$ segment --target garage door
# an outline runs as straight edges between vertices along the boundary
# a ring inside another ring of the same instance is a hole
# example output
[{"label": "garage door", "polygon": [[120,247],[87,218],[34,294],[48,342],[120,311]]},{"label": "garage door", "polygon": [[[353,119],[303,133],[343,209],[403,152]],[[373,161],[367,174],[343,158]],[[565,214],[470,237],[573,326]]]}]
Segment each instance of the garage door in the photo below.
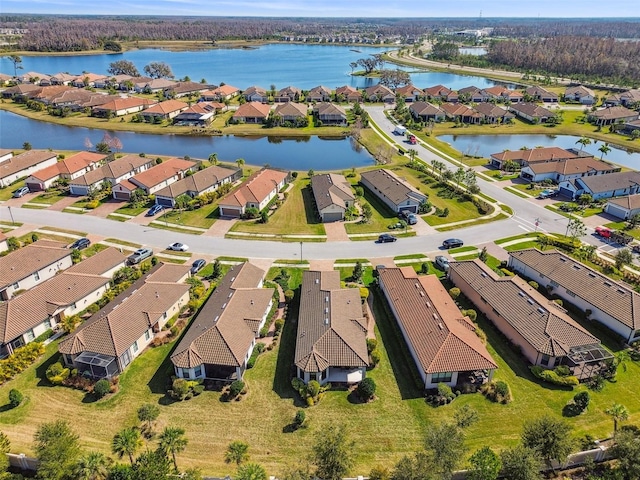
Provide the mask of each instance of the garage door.
[{"label": "garage door", "polygon": [[401,212],[402,211],[406,211],[412,213],[417,213],[417,211],[418,207],[414,205],[410,206],[404,206],[400,207]]},{"label": "garage door", "polygon": [[223,216],[236,217],[240,217],[241,215],[241,210],[227,207],[220,207],[220,215]]},{"label": "garage door", "polygon": [[26,182],[25,186],[26,185],[29,188],[30,192],[40,191],[44,190],[44,187],[42,183],[36,182]]},{"label": "garage door", "polygon": [[157,195],[156,199],[156,203],[162,205],[162,206],[171,208],[173,207],[173,203],[171,198],[163,197],[158,197]]},{"label": "garage door", "polygon": [[342,213],[340,212],[328,212],[323,214],[323,222],[331,222],[338,221],[342,220]]},{"label": "garage door", "polygon": [[569,189],[562,187],[560,187],[559,190],[559,195],[565,196],[569,198],[573,198],[573,191],[572,191]]},{"label": "garage door", "polygon": [[130,197],[128,192],[125,192],[113,191],[113,195],[115,199],[120,200],[128,201]]},{"label": "garage door", "polygon": [[612,204],[608,204],[605,209],[606,213],[608,213],[612,215],[621,219],[625,219],[627,211],[624,209]]}]

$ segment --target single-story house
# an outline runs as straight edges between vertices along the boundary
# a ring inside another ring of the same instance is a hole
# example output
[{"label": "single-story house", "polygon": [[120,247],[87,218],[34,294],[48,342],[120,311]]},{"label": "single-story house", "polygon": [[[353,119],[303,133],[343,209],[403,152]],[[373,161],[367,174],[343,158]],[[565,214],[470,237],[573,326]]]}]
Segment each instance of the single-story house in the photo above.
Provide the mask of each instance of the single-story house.
[{"label": "single-story house", "polygon": [[165,97],[170,98],[180,98],[186,96],[195,96],[196,99],[203,92],[209,90],[209,85],[193,82],[176,82],[175,84],[163,90]]},{"label": "single-story house", "polygon": [[298,121],[302,119],[306,119],[308,115],[308,109],[306,104],[297,103],[293,102],[287,102],[282,104],[277,105],[274,110],[274,115],[279,116],[281,120],[280,123],[289,122],[294,124]]},{"label": "single-story house", "polygon": [[621,167],[616,167],[608,163],[593,157],[580,157],[576,158],[560,160],[556,161],[538,162],[522,167],[520,174],[521,177],[532,182],[540,182],[546,179],[550,179],[558,183],[565,181],[588,176],[603,175],[621,171]]},{"label": "single-story house", "polygon": [[494,124],[499,122],[502,123],[508,123],[514,119],[515,115],[510,112],[506,109],[493,104],[489,102],[484,102],[474,106],[473,108],[480,116],[484,123]]},{"label": "single-story house", "polygon": [[41,170],[36,171],[25,180],[25,184],[29,187],[30,191],[38,191],[45,190],[51,187],[55,181],[61,178],[72,180],[98,168],[105,163],[109,155],[100,153],[83,151],[58,161],[57,163]]},{"label": "single-story house", "polygon": [[27,290],[53,277],[59,272],[72,266],[71,250],[67,249],[63,243],[46,240],[38,240],[38,241],[16,250],[0,258],[0,271],[3,272],[0,281],[0,300],[8,300],[12,298],[15,292]]},{"label": "single-story house", "polygon": [[122,81],[120,81],[118,85],[118,89],[128,92],[141,91],[147,83],[153,80],[151,77],[143,76],[137,76],[133,77],[129,76],[125,76]]},{"label": "single-story house", "polygon": [[28,98],[29,94],[40,91],[42,87],[32,84],[28,83],[26,84],[20,84],[12,86],[7,88],[2,91],[2,98],[11,99],[24,102]]},{"label": "single-story house", "polygon": [[634,194],[610,199],[604,208],[604,212],[614,216],[623,220],[626,220],[640,213],[640,194]]},{"label": "single-story house", "polygon": [[400,94],[405,100],[405,102],[411,102],[418,101],[424,94],[425,92],[411,84],[407,85],[403,86],[395,89],[396,94]]},{"label": "single-story house", "polygon": [[71,81],[71,85],[75,87],[81,88],[88,87],[95,87],[96,81],[104,79],[104,75],[92,73],[86,73],[81,75],[80,75],[75,78]]},{"label": "single-story house", "polygon": [[437,106],[433,105],[433,104],[421,101],[418,101],[413,103],[409,106],[409,110],[413,117],[420,120],[424,122],[431,121],[441,122],[445,120],[446,116],[445,112]]},{"label": "single-story house", "polygon": [[593,199],[609,198],[640,193],[640,172],[634,171],[626,171],[622,172],[617,172],[604,175],[577,178],[572,180],[564,181],[559,184],[559,190],[561,194],[572,198],[576,198],[584,193],[592,195]]},{"label": "single-story house", "polygon": [[445,101],[450,103],[454,103],[458,102],[459,97],[457,92],[446,87],[442,85],[437,85],[435,86],[426,88],[423,90],[427,100],[440,100]]},{"label": "single-story house", "polygon": [[180,113],[190,107],[187,103],[177,100],[171,99],[163,101],[144,110],[140,114],[146,122],[150,122],[152,123],[159,120],[165,120],[174,118]]},{"label": "single-story house", "polygon": [[511,90],[506,87],[500,85],[496,85],[496,86],[485,88],[481,91],[485,94],[488,102],[490,100],[507,101],[514,103],[518,103],[522,101],[524,96],[522,92]]},{"label": "single-story house", "polygon": [[353,87],[345,85],[341,87],[336,88],[335,94],[336,100],[340,102],[345,101],[349,103],[358,103],[362,101],[362,92]]},{"label": "single-story house", "polygon": [[105,181],[110,182],[113,186],[122,181],[127,179],[152,167],[155,163],[153,158],[130,154],[108,162],[99,168],[88,172],[81,176],[74,179],[69,182],[70,192],[73,195],[88,195],[90,191],[99,189]]},{"label": "single-story house", "polygon": [[50,76],[50,81],[51,85],[69,85],[74,79],[78,77],[78,75],[74,75],[62,72]]},{"label": "single-story house", "polygon": [[534,103],[528,103],[524,103],[512,104],[509,108],[512,113],[521,118],[523,118],[533,123],[545,123],[550,118],[554,117],[554,113],[545,108]]},{"label": "single-story house", "polygon": [[139,187],[131,182],[129,179],[126,179],[121,181],[112,187],[112,195],[114,199],[119,200],[125,201],[129,201],[132,193]]},{"label": "single-story house", "polygon": [[509,253],[508,264],[510,268],[525,277],[536,281],[540,286],[549,288],[551,293],[574,305],[578,308],[588,313],[589,319],[601,323],[624,338],[628,344],[640,339],[640,294],[623,284],[615,281],[593,269],[556,250],[540,251],[536,249],[526,249]]},{"label": "single-story house", "polygon": [[176,85],[176,81],[164,78],[157,78],[147,82],[139,82],[134,85],[134,91],[141,93],[153,93],[162,92]]},{"label": "single-story house", "polygon": [[111,279],[116,271],[126,266],[126,256],[118,248],[108,247],[70,267],[66,271],[67,273],[97,275]]},{"label": "single-story house", "polygon": [[558,96],[556,93],[547,91],[547,90],[539,86],[532,86],[525,89],[525,96],[529,97],[534,101],[546,103],[558,103]]},{"label": "single-story house", "polygon": [[482,120],[482,115],[477,112],[473,109],[465,105],[458,103],[443,103],[438,107],[444,112],[447,119],[454,121],[459,121],[463,123],[474,124],[479,124]]},{"label": "single-story house", "polygon": [[249,86],[243,93],[244,98],[248,102],[253,102],[266,103],[269,97],[267,92],[264,88],[257,86]]},{"label": "single-story house", "polygon": [[228,183],[233,183],[242,178],[242,170],[238,168],[231,168],[219,166],[211,166],[187,176],[155,192],[155,202],[166,207],[174,207],[176,198],[181,195],[185,194],[192,198],[196,197],[203,194],[217,190],[222,185]]},{"label": "single-story house", "polygon": [[83,89],[73,89],[64,91],[52,96],[47,100],[49,105],[58,108],[63,108],[67,107],[72,111],[78,111],[103,105],[119,98],[118,96],[112,95],[107,95]]},{"label": "single-story house", "polygon": [[139,112],[157,103],[157,101],[145,98],[131,97],[121,97],[104,104],[92,108],[92,113],[94,116],[103,117],[120,116]]},{"label": "single-story house", "polygon": [[355,201],[355,196],[352,191],[350,184],[343,175],[330,173],[314,175],[311,179],[311,185],[317,210],[322,222],[329,222],[343,220],[347,209],[353,206]]},{"label": "single-story house", "polygon": [[331,102],[331,94],[332,92],[330,88],[321,85],[311,89],[307,94],[305,100],[308,102]]},{"label": "single-story house", "polygon": [[582,151],[574,149],[563,149],[559,147],[538,147],[540,148],[516,150],[507,150],[490,155],[490,165],[497,168],[502,168],[504,162],[509,160],[514,162],[522,167],[531,164],[541,162],[553,162],[582,157],[587,158],[593,156]]},{"label": "single-story house", "polygon": [[229,85],[220,85],[220,86],[210,91],[212,95],[211,100],[216,101],[222,101],[230,99],[236,96],[240,93],[240,89],[236,87]]},{"label": "single-story house", "polygon": [[627,91],[620,94],[620,104],[628,108],[632,108],[640,103],[640,89],[631,89]]},{"label": "single-story house", "polygon": [[46,85],[50,85],[50,78],[48,75],[37,72],[30,71],[16,77],[19,83],[25,84],[29,83],[35,85],[39,85],[43,80]]},{"label": "single-story house", "polygon": [[322,124],[324,126],[330,125],[347,126],[347,115],[345,110],[342,106],[331,103],[326,103],[325,102],[314,105],[313,109],[313,113]]},{"label": "single-story house", "polygon": [[51,166],[56,164],[57,160],[57,153],[43,150],[29,150],[15,156],[11,156],[7,159],[0,162],[0,187],[6,187],[21,178],[28,176],[37,171]]},{"label": "single-story house", "polygon": [[10,75],[2,73],[0,73],[0,86],[4,86],[12,82],[13,81],[13,77]]},{"label": "single-story house", "polygon": [[289,181],[289,172],[265,168],[251,175],[239,188],[228,194],[219,201],[219,206],[220,216],[239,217],[243,215],[248,208],[255,208],[260,211],[266,207],[269,203]]},{"label": "single-story house", "polygon": [[545,297],[523,279],[518,276],[499,277],[492,269],[478,259],[450,263],[448,277],[460,290],[495,326],[522,354],[531,364],[551,368],[561,365],[567,366],[579,380],[587,379],[599,373],[604,366],[604,360],[611,359],[612,355],[601,346],[598,338],[592,335],[569,316],[564,308]]},{"label": "single-story house", "polygon": [[339,271],[303,271],[294,360],[297,377],[306,383],[314,380],[322,385],[328,382],[357,383],[364,379],[369,362],[366,340],[368,321],[357,289],[341,288]]},{"label": "single-story house", "polygon": [[385,169],[374,170],[363,172],[361,176],[361,182],[371,193],[379,198],[394,212],[409,211],[407,212],[418,213],[420,205],[426,201],[427,196],[419,191],[403,179],[399,177],[392,171]]},{"label": "single-story house", "polygon": [[0,164],[12,158],[14,154],[13,155],[13,150],[10,149],[0,148]]},{"label": "single-story house", "polygon": [[367,101],[372,102],[395,103],[395,93],[389,88],[384,85],[378,84],[364,89],[364,95]]},{"label": "single-story house", "polygon": [[600,126],[637,120],[640,115],[637,111],[631,110],[623,106],[614,106],[612,107],[608,107],[589,113],[587,118],[589,122]]},{"label": "single-story house", "polygon": [[147,195],[153,194],[165,187],[185,177],[188,172],[194,172],[197,166],[196,162],[191,161],[178,158],[171,158],[140,173],[124,181],[129,182],[145,191]]},{"label": "single-story house", "polygon": [[274,101],[279,103],[286,102],[297,102],[301,99],[302,95],[302,90],[296,87],[291,86],[287,86],[279,90],[274,97]]},{"label": "single-story house", "polygon": [[240,105],[232,117],[234,121],[238,122],[259,124],[260,123],[264,123],[268,117],[271,107],[267,104],[255,101],[251,101],[242,105]]},{"label": "single-story house", "polygon": [[134,79],[131,75],[121,74],[119,75],[111,76],[107,76],[102,79],[96,80],[96,88],[108,88],[112,87],[117,89],[121,89],[120,85],[127,81]]},{"label": "single-story house", "polygon": [[465,100],[467,102],[475,103],[479,103],[487,101],[492,97],[482,89],[475,86],[470,86],[458,90],[458,96]]},{"label": "single-story house", "polygon": [[204,101],[195,104],[187,108],[174,117],[174,124],[179,125],[185,125],[203,127],[209,125],[214,118],[217,112],[224,110],[227,108],[223,103],[211,102],[204,102]]},{"label": "single-story house", "polygon": [[4,233],[0,232],[0,253],[3,252],[7,251],[9,248],[8,242],[8,238]]},{"label": "single-story house", "polygon": [[625,123],[623,127],[623,132],[632,135],[635,130],[640,130],[640,119],[635,120],[626,122]]},{"label": "single-story house", "polygon": [[181,282],[188,273],[189,266],[183,265],[169,265],[160,263],[150,270],[128,288],[82,324],[77,330],[60,342],[58,349],[63,356],[63,361],[68,367],[77,369],[79,373],[96,379],[116,377],[148,346],[171,318],[179,314],[181,308],[189,302],[189,285]]},{"label": "single-story house", "polygon": [[410,354],[414,361],[426,389],[435,389],[441,382],[450,386],[467,383],[482,383],[491,380],[497,365],[476,333],[476,328],[472,321],[461,312],[436,275],[418,276],[412,267],[378,269],[378,282],[406,342]]},{"label": "single-story house", "polygon": [[582,85],[576,85],[567,87],[564,95],[565,101],[572,102],[576,102],[580,103],[584,105],[593,105],[596,101],[596,95],[594,91]]},{"label": "single-story house", "polygon": [[273,288],[263,288],[264,271],[250,263],[244,263],[230,269],[220,282],[201,308],[172,354],[171,359],[177,377],[189,379],[214,379],[227,381],[240,380],[243,376],[259,335],[259,331],[264,325],[273,303]]}]

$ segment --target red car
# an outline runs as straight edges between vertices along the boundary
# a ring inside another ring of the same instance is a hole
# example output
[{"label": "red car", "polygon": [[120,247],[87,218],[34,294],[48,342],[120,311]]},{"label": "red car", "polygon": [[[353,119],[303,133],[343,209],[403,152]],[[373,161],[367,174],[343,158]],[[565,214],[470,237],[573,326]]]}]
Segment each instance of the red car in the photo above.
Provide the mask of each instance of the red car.
[{"label": "red car", "polygon": [[595,233],[600,236],[604,238],[610,238],[612,234],[612,230],[606,227],[600,226],[599,226],[595,228]]}]

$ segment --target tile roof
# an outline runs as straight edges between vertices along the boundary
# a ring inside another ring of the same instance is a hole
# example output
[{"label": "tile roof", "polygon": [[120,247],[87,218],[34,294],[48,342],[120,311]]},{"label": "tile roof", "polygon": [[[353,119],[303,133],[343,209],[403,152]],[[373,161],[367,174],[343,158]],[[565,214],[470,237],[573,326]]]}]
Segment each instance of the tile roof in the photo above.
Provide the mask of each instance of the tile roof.
[{"label": "tile roof", "polygon": [[144,98],[134,97],[127,97],[123,98],[118,98],[106,103],[93,108],[96,110],[103,110],[116,111],[139,107],[144,106],[153,105],[157,103],[157,101],[152,100]]},{"label": "tile roof", "polygon": [[294,117],[299,117],[303,118],[307,116],[308,112],[307,105],[299,103],[292,102],[288,102],[283,104],[277,105],[274,110],[274,113],[281,116]]},{"label": "tile roof", "polygon": [[318,372],[330,367],[368,367],[368,355],[366,343],[366,324],[363,315],[362,305],[358,289],[340,288],[340,276],[338,271],[304,271],[302,283],[294,362],[297,367],[306,372]]},{"label": "tile roof", "polygon": [[313,193],[318,210],[322,210],[331,205],[337,205],[346,209],[346,201],[354,202],[355,197],[352,192],[350,184],[343,175],[329,173],[331,174],[322,174],[314,175],[311,179],[311,184]]},{"label": "tile roof", "polygon": [[346,116],[346,111],[342,106],[338,105],[328,102],[323,102],[314,106],[313,109],[319,116],[334,115]]},{"label": "tile roof", "polygon": [[238,367],[242,365],[247,354],[258,333],[258,326],[272,299],[274,289],[259,288],[265,272],[249,262],[231,269],[220,282],[203,306],[171,356],[172,363],[179,368],[189,368],[203,364],[233,366]]},{"label": "tile roof", "polygon": [[615,170],[620,170],[620,167],[616,167],[608,163],[593,157],[579,157],[575,158],[565,159],[556,161],[540,162],[534,163],[528,166],[535,174],[554,172],[564,175],[573,175],[582,173],[586,173],[594,171],[599,172],[603,172]]},{"label": "tile roof", "polygon": [[378,169],[368,171],[362,173],[361,177],[379,190],[383,194],[394,203],[398,205],[409,198],[411,198],[418,202],[427,197],[403,179],[399,177],[392,171],[385,169]]},{"label": "tile roof", "polygon": [[410,111],[417,115],[430,115],[441,116],[445,113],[438,107],[430,103],[426,102],[419,101],[412,103],[409,107]]},{"label": "tile roof", "polygon": [[230,205],[245,206],[249,203],[260,203],[268,197],[288,176],[287,172],[264,168],[253,174],[236,190],[228,194],[219,201],[219,205]]},{"label": "tile roof", "polygon": [[8,159],[0,163],[0,178],[3,178],[39,164],[48,160],[57,158],[57,152],[52,152],[40,150],[29,150]]},{"label": "tile roof", "polygon": [[151,271],[147,278],[147,282],[164,283],[180,283],[190,270],[190,265],[186,264],[182,264],[164,263],[158,268]]},{"label": "tile roof", "polygon": [[196,162],[177,158],[171,158],[159,164],[154,166],[130,178],[132,184],[140,184],[147,188],[153,187],[181,173],[184,173],[193,168],[197,165]]},{"label": "tile roof", "polygon": [[163,114],[163,115],[175,112],[184,110],[190,106],[186,103],[178,100],[170,99],[161,102],[143,111],[144,114]]},{"label": "tile roof", "polygon": [[591,193],[600,193],[640,186],[640,172],[636,171],[625,171],[623,172],[617,172],[604,175],[600,175],[587,177],[581,177],[576,180],[585,185]]},{"label": "tile roof", "polygon": [[406,333],[405,337],[419,360],[418,368],[427,374],[434,373],[495,369],[497,365],[475,332],[475,325],[462,314],[441,283],[435,275],[418,276],[411,266],[400,268],[385,268],[379,270],[380,284],[397,315],[396,319]]},{"label": "tile roof", "polygon": [[616,318],[619,322],[632,329],[640,329],[640,295],[623,284],[614,281],[585,265],[555,250],[549,250],[542,252],[536,249],[527,249],[508,253],[511,257],[523,263],[532,269],[546,276],[549,280],[557,282],[560,287],[568,289],[586,302]]},{"label": "tile roof", "polygon": [[628,210],[632,210],[640,208],[640,194],[635,194],[633,195],[629,195],[621,197],[610,199],[609,198],[608,203],[618,205]]},{"label": "tile roof", "polygon": [[639,113],[633,110],[631,110],[623,106],[611,106],[613,107],[608,107],[589,113],[589,116],[598,119],[607,120],[616,119],[623,118],[621,119],[631,118],[638,119]]},{"label": "tile roof", "polygon": [[196,172],[192,175],[186,176],[180,180],[169,185],[156,192],[156,196],[170,197],[175,198],[180,195],[187,192],[193,192],[197,195],[206,190],[239,172],[239,168],[229,168],[218,166],[212,166]]},{"label": "tile roof", "polygon": [[518,103],[510,106],[511,111],[529,116],[533,118],[549,117],[553,117],[554,113],[545,108],[534,103]]},{"label": "tile roof", "polygon": [[97,169],[90,171],[85,174],[70,181],[70,184],[81,185],[92,185],[99,181],[106,179],[117,179],[147,164],[153,163],[153,159],[148,157],[141,157],[138,155],[129,154],[109,162]]},{"label": "tile roof", "polygon": [[213,93],[218,95],[225,96],[232,95],[239,92],[240,90],[236,87],[229,85],[224,84],[218,87],[211,91],[213,92]]},{"label": "tile roof", "polygon": [[510,160],[519,161],[530,164],[534,162],[543,162],[555,160],[562,160],[566,159],[577,158],[582,156],[578,153],[566,150],[559,147],[543,147],[539,148],[522,150],[507,150],[492,154],[491,157],[502,161]]},{"label": "tile roof", "polygon": [[549,98],[556,99],[559,97],[556,93],[548,91],[543,88],[539,86],[532,86],[525,89],[525,92],[529,95],[533,97],[544,98]]},{"label": "tile roof", "polygon": [[436,85],[436,86],[425,88],[424,91],[428,96],[445,96],[451,93],[453,91],[452,90],[442,85]]},{"label": "tile roof", "polygon": [[465,105],[457,103],[442,103],[439,108],[445,112],[449,117],[454,117],[458,116],[479,118],[480,114],[471,108],[470,108]]},{"label": "tile roof", "polygon": [[475,259],[470,261],[450,262],[450,270],[456,274],[467,284],[517,332],[538,352],[555,357],[564,356],[570,353],[571,348],[599,344],[600,340],[592,335],[571,318],[560,306],[546,298],[519,276],[500,277],[480,260]]},{"label": "tile roof", "polygon": [[509,117],[513,118],[513,114],[507,110],[491,103],[484,102],[474,106],[474,109],[479,113],[485,116],[490,117]]},{"label": "tile roof", "polygon": [[243,118],[247,117],[254,118],[267,118],[271,109],[270,105],[259,102],[249,102],[239,106],[235,113],[233,115],[234,118]]},{"label": "tile roof", "polygon": [[582,85],[578,85],[576,86],[570,86],[566,88],[565,92],[565,96],[573,96],[577,95],[582,96],[589,95],[593,97],[595,95],[594,91]]},{"label": "tile roof", "polygon": [[38,241],[16,250],[4,256],[0,257],[0,272],[2,272],[0,279],[0,289],[3,289],[19,281],[48,266],[52,265],[66,257],[71,256],[71,251],[67,249],[65,244],[57,242],[38,240]]},{"label": "tile roof", "polygon": [[122,254],[119,250],[113,247],[108,247],[108,248],[97,253],[89,257],[67,269],[66,271],[70,273],[99,275],[102,276],[110,270],[120,265],[124,266],[126,260],[126,256]]},{"label": "tile roof", "polygon": [[249,86],[243,93],[243,95],[248,96],[254,95],[256,94],[262,96],[266,96],[267,93],[265,89],[261,87],[257,86]]}]

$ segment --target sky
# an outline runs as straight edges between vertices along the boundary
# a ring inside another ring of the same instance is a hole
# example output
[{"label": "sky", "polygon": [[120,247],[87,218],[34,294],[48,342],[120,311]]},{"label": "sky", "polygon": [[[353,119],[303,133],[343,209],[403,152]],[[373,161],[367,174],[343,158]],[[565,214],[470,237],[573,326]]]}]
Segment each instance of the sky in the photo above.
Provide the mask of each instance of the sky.
[{"label": "sky", "polygon": [[375,0],[274,0],[267,1],[225,0],[113,0],[101,1],[70,0],[1,0],[0,5],[0,14],[15,13],[67,14],[166,15],[237,16],[298,17],[498,17],[548,17],[571,18],[640,17],[639,0],[610,0],[605,3],[601,0],[537,0],[533,1],[513,0],[421,0],[417,1]]}]

